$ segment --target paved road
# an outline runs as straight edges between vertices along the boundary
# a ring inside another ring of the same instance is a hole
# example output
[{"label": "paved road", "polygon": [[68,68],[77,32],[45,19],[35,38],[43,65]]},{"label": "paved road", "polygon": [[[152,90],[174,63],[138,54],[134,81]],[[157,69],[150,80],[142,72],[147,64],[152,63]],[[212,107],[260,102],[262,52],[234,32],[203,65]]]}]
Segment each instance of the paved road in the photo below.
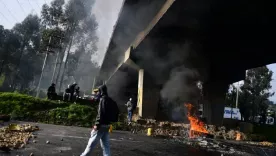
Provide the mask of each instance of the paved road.
[{"label": "paved road", "polygon": [[[90,129],[86,128],[77,127],[61,126],[45,124],[38,124],[41,130],[37,132],[38,136],[37,143],[30,142],[24,149],[12,151],[10,154],[0,153],[0,156],[12,155],[11,156],[20,155],[29,156],[31,152],[36,156],[74,156],[72,155],[78,156],[84,149],[88,140],[90,132]],[[132,134],[128,132],[114,131],[111,135],[111,151],[113,156],[169,156],[183,156],[188,155],[205,156],[210,155],[219,156],[222,154],[216,153],[212,153],[186,146],[166,141],[167,140],[149,137],[136,134]],[[103,155],[100,146],[98,145],[92,155]],[[47,139],[51,144],[46,144]],[[63,141],[60,140],[63,138]]]}]

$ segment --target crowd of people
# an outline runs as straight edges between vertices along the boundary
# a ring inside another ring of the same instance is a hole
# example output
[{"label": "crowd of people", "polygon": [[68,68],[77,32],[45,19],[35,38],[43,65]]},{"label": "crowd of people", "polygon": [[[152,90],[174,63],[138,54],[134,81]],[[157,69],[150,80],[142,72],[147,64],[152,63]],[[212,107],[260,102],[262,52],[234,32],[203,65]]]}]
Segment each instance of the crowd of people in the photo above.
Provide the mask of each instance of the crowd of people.
[{"label": "crowd of people", "polygon": [[[80,88],[75,81],[73,84],[68,85],[68,86],[65,90],[63,96],[63,100],[66,101],[72,101],[77,102],[75,101],[79,98],[80,94]],[[49,87],[47,91],[47,95],[48,99],[53,100],[55,100],[57,98],[56,87],[55,83],[52,83],[50,87]]]}]

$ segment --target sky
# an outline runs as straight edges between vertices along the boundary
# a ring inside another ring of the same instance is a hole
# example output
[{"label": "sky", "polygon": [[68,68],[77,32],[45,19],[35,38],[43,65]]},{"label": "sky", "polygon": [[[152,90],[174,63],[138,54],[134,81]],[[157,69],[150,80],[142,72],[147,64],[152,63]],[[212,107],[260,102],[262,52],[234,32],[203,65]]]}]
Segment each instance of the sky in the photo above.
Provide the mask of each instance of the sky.
[{"label": "sky", "polygon": [[[91,13],[95,14],[98,24],[97,34],[99,38],[99,42],[97,43],[98,49],[97,55],[93,56],[93,60],[97,61],[101,64],[105,54],[111,36],[118,17],[119,12],[122,6],[123,0],[96,0]],[[39,14],[43,4],[50,4],[51,0],[0,0],[0,24],[4,26],[5,28],[9,29],[13,27],[15,23],[20,22],[29,14],[31,13],[35,14]],[[272,87],[271,91],[276,92],[276,64],[271,64],[267,67],[274,72],[273,76]],[[276,103],[276,95],[270,98]]]}]

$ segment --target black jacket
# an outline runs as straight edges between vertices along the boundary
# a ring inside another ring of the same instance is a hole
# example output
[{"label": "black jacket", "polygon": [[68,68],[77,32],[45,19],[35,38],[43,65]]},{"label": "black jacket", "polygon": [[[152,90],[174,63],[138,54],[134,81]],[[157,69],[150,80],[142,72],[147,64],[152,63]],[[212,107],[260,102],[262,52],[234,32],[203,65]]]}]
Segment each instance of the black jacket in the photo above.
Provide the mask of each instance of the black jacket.
[{"label": "black jacket", "polygon": [[109,98],[107,93],[107,89],[105,85],[100,87],[99,86],[100,97],[101,95],[99,102],[98,109],[98,113],[96,117],[96,121],[95,125],[99,126],[100,125],[109,125],[110,123],[110,121],[108,121],[109,117],[107,111],[109,108],[107,107],[111,106],[107,103],[109,103]]},{"label": "black jacket", "polygon": [[55,88],[54,86],[50,86],[47,91],[49,93],[56,93]]}]

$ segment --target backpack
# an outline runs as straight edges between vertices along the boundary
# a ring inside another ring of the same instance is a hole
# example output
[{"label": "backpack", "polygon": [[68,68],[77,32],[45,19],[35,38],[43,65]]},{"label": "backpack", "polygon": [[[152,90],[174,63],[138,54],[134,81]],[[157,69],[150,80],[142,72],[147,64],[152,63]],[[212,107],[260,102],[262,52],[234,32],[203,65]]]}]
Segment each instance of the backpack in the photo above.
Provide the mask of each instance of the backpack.
[{"label": "backpack", "polygon": [[119,114],[119,109],[117,104],[112,98],[108,97],[108,102],[107,106],[108,104],[108,109],[106,110],[107,112],[106,111],[108,118],[109,122],[118,122]]}]

